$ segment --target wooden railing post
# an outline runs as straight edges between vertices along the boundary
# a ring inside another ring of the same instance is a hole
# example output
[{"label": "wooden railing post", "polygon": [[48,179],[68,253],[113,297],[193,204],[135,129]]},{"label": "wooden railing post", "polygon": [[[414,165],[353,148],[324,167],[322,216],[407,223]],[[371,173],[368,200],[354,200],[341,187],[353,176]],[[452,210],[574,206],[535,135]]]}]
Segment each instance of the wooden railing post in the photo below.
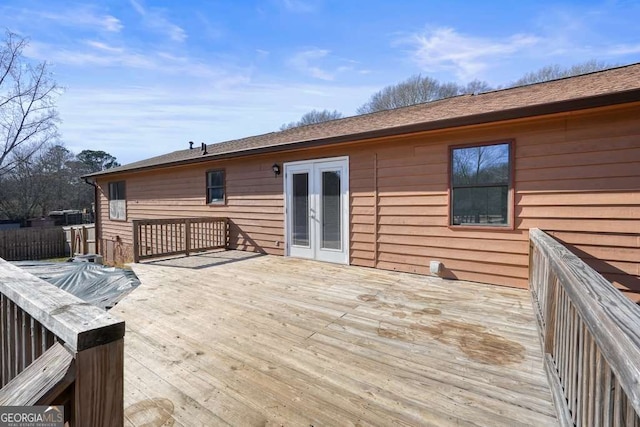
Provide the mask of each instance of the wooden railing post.
[{"label": "wooden railing post", "polygon": [[118,427],[123,425],[124,415],[123,401],[124,397],[123,387],[124,363],[124,340],[120,339],[110,343],[97,346],[78,352],[76,356],[76,377],[74,394],[75,398],[75,426],[91,426]]},{"label": "wooden railing post", "polygon": [[76,232],[75,228],[71,227],[70,230],[70,257],[74,257],[76,253]]},{"label": "wooden railing post", "polygon": [[228,248],[229,246],[229,227],[228,222],[229,224],[228,218],[224,218],[223,238],[222,242],[221,242],[224,248]]},{"label": "wooden railing post", "polygon": [[82,254],[85,255],[88,253],[87,242],[87,228],[83,225],[81,229],[82,231]]},{"label": "wooden railing post", "polygon": [[[553,354],[556,324],[556,303],[558,295],[557,286],[557,282],[554,277],[547,277],[548,282],[546,292],[546,308],[545,313],[544,349],[545,353]],[[546,275],[550,276],[550,272]]]},{"label": "wooden railing post", "polygon": [[140,259],[141,248],[140,247],[140,225],[139,221],[135,220],[133,220],[133,249],[134,263],[138,263]]},{"label": "wooden railing post", "polygon": [[191,225],[190,218],[189,220],[188,218],[184,220],[185,234],[185,253],[188,257],[189,256],[191,247],[191,230],[190,223]]}]

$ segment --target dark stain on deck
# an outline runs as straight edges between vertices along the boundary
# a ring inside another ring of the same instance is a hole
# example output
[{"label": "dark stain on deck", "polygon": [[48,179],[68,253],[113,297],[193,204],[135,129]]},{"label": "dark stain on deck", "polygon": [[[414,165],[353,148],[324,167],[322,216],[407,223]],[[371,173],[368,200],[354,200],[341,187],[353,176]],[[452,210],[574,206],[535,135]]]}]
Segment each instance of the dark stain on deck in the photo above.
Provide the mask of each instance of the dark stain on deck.
[{"label": "dark stain on deck", "polygon": [[521,362],[525,355],[525,348],[520,344],[493,333],[487,332],[484,326],[454,321],[442,321],[431,326],[418,324],[411,325],[412,329],[428,333],[436,340],[445,344],[457,346],[469,358],[481,363],[497,365],[504,365]]},{"label": "dark stain on deck", "polygon": [[414,323],[407,328],[402,328],[395,325],[383,325],[382,321],[377,329],[377,334],[381,337],[413,342],[422,340],[414,334],[426,333],[434,339],[444,344],[457,347],[470,359],[484,364],[499,365],[507,365],[521,362],[525,356],[525,348],[520,344],[493,333],[487,332],[484,326],[454,321],[444,321],[429,325]]},{"label": "dark stain on deck", "polygon": [[154,398],[140,401],[127,407],[124,412],[126,418],[136,426],[157,427],[170,427],[174,425],[174,420],[172,416],[174,412],[174,405],[171,400],[164,398]]}]

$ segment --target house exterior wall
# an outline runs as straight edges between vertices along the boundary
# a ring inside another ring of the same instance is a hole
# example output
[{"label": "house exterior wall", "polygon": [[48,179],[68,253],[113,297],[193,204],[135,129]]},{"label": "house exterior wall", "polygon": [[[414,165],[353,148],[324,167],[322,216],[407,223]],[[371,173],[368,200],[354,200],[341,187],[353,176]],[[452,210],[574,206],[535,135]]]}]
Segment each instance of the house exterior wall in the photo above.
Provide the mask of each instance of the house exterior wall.
[{"label": "house exterior wall", "polygon": [[[213,216],[224,216],[230,219],[231,248],[284,255],[284,215],[283,176],[273,177],[272,163],[348,155],[350,160],[350,264],[426,274],[432,259],[444,263],[446,277],[519,287],[527,287],[528,229],[535,227],[545,230],[564,242],[589,264],[622,289],[640,290],[640,103],[625,106],[604,108],[515,121],[401,136],[360,143],[294,151],[117,175],[99,180],[101,234],[103,255],[111,262],[132,261],[132,219]],[[511,140],[515,151],[514,220],[513,229],[458,228],[449,226],[449,147],[453,145]],[[108,220],[107,182],[126,179],[127,222]],[[226,206],[205,205],[205,175],[207,170],[220,168],[226,171]]]}]

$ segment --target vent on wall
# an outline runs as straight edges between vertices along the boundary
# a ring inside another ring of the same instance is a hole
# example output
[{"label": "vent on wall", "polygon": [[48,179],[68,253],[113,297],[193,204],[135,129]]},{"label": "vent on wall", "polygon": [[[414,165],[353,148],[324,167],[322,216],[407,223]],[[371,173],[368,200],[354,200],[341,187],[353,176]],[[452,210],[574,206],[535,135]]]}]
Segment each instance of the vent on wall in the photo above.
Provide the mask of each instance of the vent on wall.
[{"label": "vent on wall", "polygon": [[438,261],[430,261],[430,273],[431,275],[441,277],[444,268],[442,263]]}]

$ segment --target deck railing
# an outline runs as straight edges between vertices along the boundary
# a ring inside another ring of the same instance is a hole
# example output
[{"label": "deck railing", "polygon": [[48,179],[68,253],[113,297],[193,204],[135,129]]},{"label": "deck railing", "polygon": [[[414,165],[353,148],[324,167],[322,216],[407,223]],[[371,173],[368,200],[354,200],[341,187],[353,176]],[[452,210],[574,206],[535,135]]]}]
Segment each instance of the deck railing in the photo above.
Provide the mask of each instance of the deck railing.
[{"label": "deck railing", "polygon": [[591,426],[640,426],[640,309],[613,286],[560,243],[539,229],[531,229],[530,234],[530,287],[540,328],[545,360],[545,366],[560,420],[562,425]]},{"label": "deck railing", "polygon": [[189,255],[190,253],[227,247],[228,231],[228,220],[224,218],[176,218],[168,219],[133,220],[134,248],[134,263],[144,259],[181,254]]},{"label": "deck railing", "polygon": [[123,349],[124,323],[98,307],[93,306],[66,292],[0,259],[0,386],[0,406],[51,405],[65,405],[65,419],[73,426],[123,426]]}]

